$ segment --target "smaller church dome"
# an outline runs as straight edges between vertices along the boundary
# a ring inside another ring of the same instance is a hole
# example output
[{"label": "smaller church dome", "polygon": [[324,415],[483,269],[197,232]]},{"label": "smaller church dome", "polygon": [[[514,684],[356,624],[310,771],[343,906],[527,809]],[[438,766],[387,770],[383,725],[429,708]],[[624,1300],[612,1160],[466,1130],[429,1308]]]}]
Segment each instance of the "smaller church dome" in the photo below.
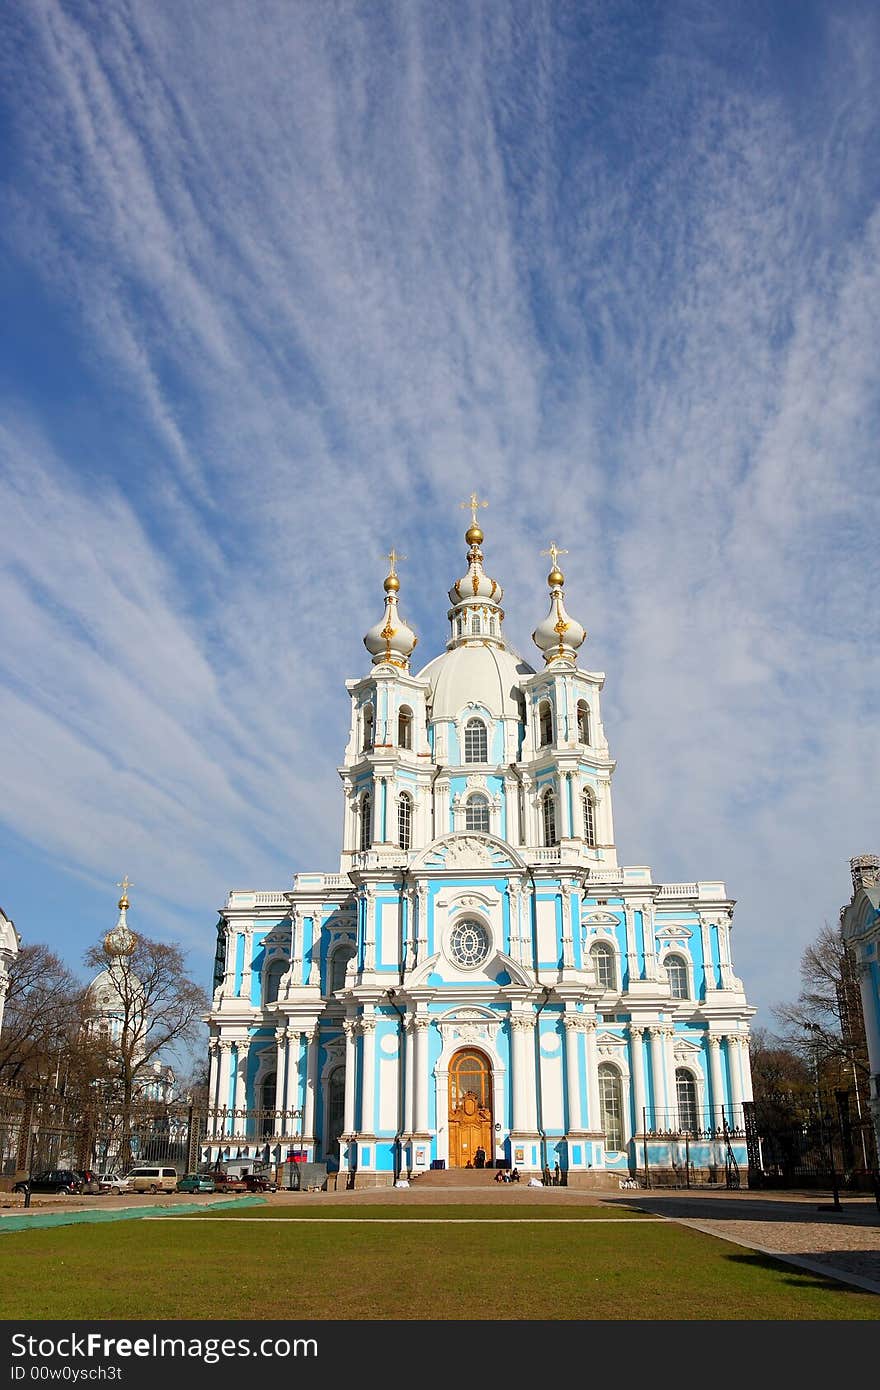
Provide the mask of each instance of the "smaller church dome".
[{"label": "smaller church dome", "polygon": [[405,557],[399,555],[393,550],[389,553],[390,571],[384,582],[385,597],[385,613],[382,620],[370,628],[364,637],[364,645],[370,653],[374,665],[389,664],[408,671],[409,658],[418,641],[416,634],[399,614],[397,596],[401,585],[396,570],[396,563]]},{"label": "smaller church dome", "polygon": [[548,583],[550,590],[550,606],[548,614],[533,632],[532,639],[544,655],[545,663],[561,660],[572,662],[576,660],[577,650],[586,639],[586,632],[582,625],[567,613],[564,603],[564,576],[557,564],[558,555],[567,553],[552,543],[547,552],[552,558],[552,567],[548,575]]}]

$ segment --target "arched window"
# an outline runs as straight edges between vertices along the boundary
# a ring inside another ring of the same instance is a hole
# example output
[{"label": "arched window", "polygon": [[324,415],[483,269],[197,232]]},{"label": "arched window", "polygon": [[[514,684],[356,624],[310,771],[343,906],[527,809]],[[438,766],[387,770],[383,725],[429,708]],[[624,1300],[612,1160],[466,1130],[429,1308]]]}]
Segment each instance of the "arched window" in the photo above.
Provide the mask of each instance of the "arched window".
[{"label": "arched window", "polygon": [[545,700],[540,703],[538,712],[539,730],[539,742],[541,747],[550,745],[553,740],[553,722],[550,702]]},{"label": "arched window", "polygon": [[692,1074],[684,1068],[678,1068],[675,1073],[676,1079],[676,1094],[678,1110],[679,1126],[685,1132],[696,1133],[700,1127],[699,1123],[696,1082]]},{"label": "arched window", "polygon": [[346,942],[335,947],[331,954],[329,962],[329,970],[328,993],[334,993],[344,987],[348,962],[356,955],[356,947],[350,942]]},{"label": "arched window", "polygon": [[326,1088],[327,1100],[327,1149],[326,1158],[330,1163],[338,1164],[338,1141],[344,1129],[345,1066],[338,1066],[329,1075]]},{"label": "arched window", "polygon": [[370,795],[366,793],[361,797],[360,806],[359,847],[362,852],[369,849],[371,842],[371,830],[372,804]]},{"label": "arched window", "polygon": [[265,995],[264,1003],[268,1004],[278,1001],[281,980],[288,968],[288,961],[283,959],[275,959],[269,965],[266,972]]},{"label": "arched window", "polygon": [[401,706],[398,715],[398,747],[405,749],[411,749],[412,745],[412,727],[413,715],[411,709],[406,706]]},{"label": "arched window", "polygon": [[689,999],[689,986],[687,966],[683,958],[677,955],[668,955],[664,962],[671,988],[671,994],[674,999]]},{"label": "arched window", "polygon": [[270,1136],[276,1132],[276,1126],[275,1117],[273,1113],[276,1107],[276,1073],[273,1071],[264,1078],[260,1090],[261,1109],[264,1113],[261,1127],[263,1136]]},{"label": "arched window", "polygon": [[477,718],[470,718],[465,727],[465,763],[484,763],[488,760],[487,745],[487,731],[484,722]]},{"label": "arched window", "polygon": [[559,843],[558,836],[556,808],[556,797],[552,791],[547,791],[542,800],[542,812],[544,845],[550,847],[555,846]]},{"label": "arched window", "polygon": [[577,705],[577,717],[578,739],[581,744],[590,745],[590,714],[589,707],[586,701],[580,700]]},{"label": "arched window", "polygon": [[490,817],[489,804],[487,798],[479,794],[474,794],[467,800],[465,814],[466,818],[465,823],[467,830],[489,833],[490,828]]},{"label": "arched window", "polygon": [[616,976],[614,952],[610,945],[603,943],[599,943],[592,947],[591,954],[598,983],[603,989],[611,990],[616,988]]},{"label": "arched window", "polygon": [[583,809],[584,837],[587,846],[595,848],[595,810],[593,798],[589,792],[584,792],[582,799]]},{"label": "arched window", "polygon": [[363,728],[363,732],[362,747],[364,751],[368,751],[372,750],[374,743],[374,716],[372,704],[368,704],[364,707],[362,716]]},{"label": "arched window", "polygon": [[472,635],[480,635],[482,629],[480,613],[472,610],[470,618],[470,631]]},{"label": "arched window", "polygon": [[410,796],[406,793],[402,793],[398,799],[398,843],[401,849],[408,851],[411,847],[412,817],[412,802]]},{"label": "arched window", "polygon": [[604,1131],[606,1148],[610,1151],[621,1151],[624,1145],[621,1077],[619,1072],[613,1065],[603,1064],[598,1067],[598,1077],[600,1108],[600,1128]]}]

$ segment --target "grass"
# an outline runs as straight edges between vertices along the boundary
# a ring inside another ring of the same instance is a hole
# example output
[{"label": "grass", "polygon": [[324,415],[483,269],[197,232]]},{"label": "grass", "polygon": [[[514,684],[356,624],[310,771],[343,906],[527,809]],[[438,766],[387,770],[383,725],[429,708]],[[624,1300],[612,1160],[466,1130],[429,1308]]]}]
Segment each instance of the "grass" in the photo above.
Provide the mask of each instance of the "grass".
[{"label": "grass", "polygon": [[357,1209],[323,1208],[320,1221],[276,1207],[144,1221],[10,1232],[3,1236],[0,1315],[3,1319],[268,1320],[430,1319],[679,1320],[866,1320],[880,1318],[880,1296],[854,1290],[676,1224],[655,1222],[622,1208],[575,1207],[543,1212],[474,1206],[421,1206],[408,1212],[380,1205]]}]

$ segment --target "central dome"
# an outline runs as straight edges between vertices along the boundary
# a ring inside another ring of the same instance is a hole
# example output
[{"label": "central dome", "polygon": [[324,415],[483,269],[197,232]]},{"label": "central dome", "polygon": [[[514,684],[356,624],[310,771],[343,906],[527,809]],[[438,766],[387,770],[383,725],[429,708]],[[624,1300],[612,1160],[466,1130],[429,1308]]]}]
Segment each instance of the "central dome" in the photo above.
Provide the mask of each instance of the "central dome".
[{"label": "central dome", "polygon": [[517,654],[503,646],[475,643],[456,646],[432,660],[419,673],[419,679],[430,681],[431,692],[428,698],[432,719],[457,719],[463,709],[471,702],[481,705],[495,718],[518,719],[520,714],[518,688],[524,677],[534,674],[533,669]]}]

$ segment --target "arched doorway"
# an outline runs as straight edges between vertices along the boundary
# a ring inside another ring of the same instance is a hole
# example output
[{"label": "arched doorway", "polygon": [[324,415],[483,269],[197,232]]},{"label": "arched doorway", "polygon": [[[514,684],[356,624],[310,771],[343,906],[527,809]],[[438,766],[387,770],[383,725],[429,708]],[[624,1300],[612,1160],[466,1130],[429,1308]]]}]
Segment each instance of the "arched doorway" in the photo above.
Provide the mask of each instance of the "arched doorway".
[{"label": "arched doorway", "polygon": [[493,1160],[492,1074],[491,1063],[485,1054],[475,1049],[467,1049],[454,1054],[449,1069],[449,1095],[448,1118],[450,1167],[475,1166],[478,1150],[482,1149],[487,1163]]}]

